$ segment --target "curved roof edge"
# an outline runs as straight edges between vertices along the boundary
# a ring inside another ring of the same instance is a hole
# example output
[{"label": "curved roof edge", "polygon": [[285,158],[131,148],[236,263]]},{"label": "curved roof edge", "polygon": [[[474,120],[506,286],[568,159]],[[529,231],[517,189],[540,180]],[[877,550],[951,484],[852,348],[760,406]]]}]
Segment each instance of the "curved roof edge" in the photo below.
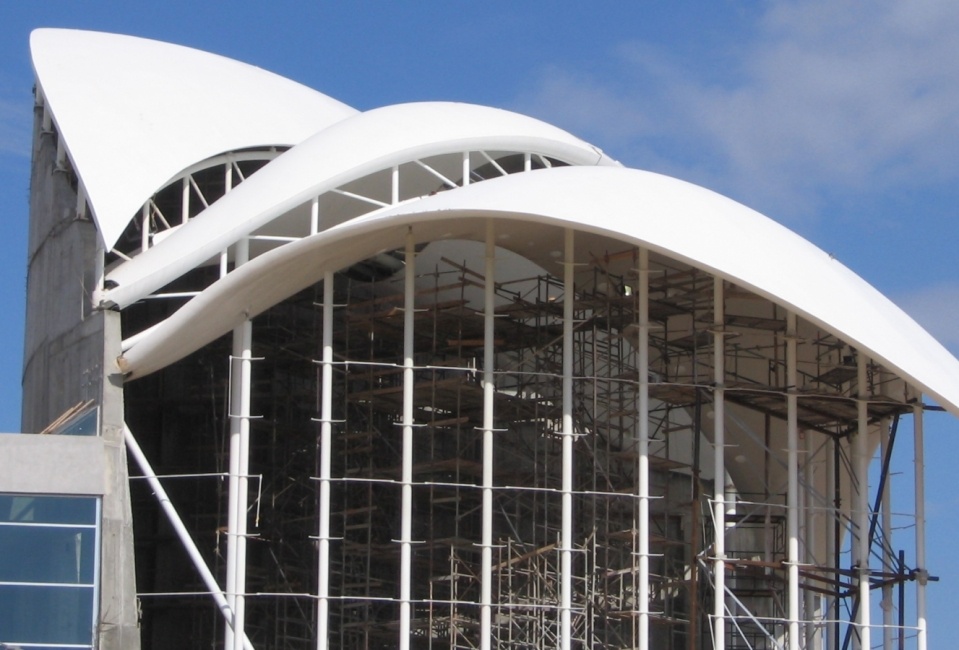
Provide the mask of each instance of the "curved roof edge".
[{"label": "curved roof edge", "polygon": [[[492,218],[505,227],[509,221],[555,225],[613,237],[688,262],[764,296],[847,341],[931,395],[955,415],[959,416],[959,362],[904,312],[849,269],[790,230],[739,203],[698,186],[653,173],[621,168],[568,167],[504,177],[451,191],[354,220],[259,257],[218,282],[182,308],[125,354],[120,364],[135,377],[145,375],[183,357],[237,325],[345,265],[387,247],[395,247],[411,224],[418,240],[446,237],[482,239],[485,219]],[[537,249],[544,256],[560,243],[547,240],[560,235],[545,228],[538,231]]]},{"label": "curved roof edge", "polygon": [[105,246],[110,250],[141,205],[167,181],[192,164],[228,151],[258,146],[291,146],[333,123],[355,114],[355,110],[332,98],[286,78],[234,60],[182,46],[123,35],[67,29],[37,29],[30,35],[31,52],[38,86],[85,191]]},{"label": "curved roof edge", "polygon": [[463,103],[429,102],[388,106],[359,114],[319,132],[277,158],[159,244],[113,270],[106,279],[116,287],[102,293],[100,298],[121,308],[155,291],[285,212],[348,181],[402,163],[437,154],[476,149],[529,151],[552,156],[576,165],[619,165],[598,149],[563,130],[536,119],[508,111]]}]

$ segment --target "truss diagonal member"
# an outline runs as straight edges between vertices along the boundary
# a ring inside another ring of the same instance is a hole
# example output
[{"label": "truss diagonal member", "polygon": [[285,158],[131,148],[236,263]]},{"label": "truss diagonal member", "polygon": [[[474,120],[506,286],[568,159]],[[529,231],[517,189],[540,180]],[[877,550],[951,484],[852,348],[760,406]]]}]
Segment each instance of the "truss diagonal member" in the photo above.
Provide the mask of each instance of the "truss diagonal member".
[{"label": "truss diagonal member", "polygon": [[[232,629],[233,625],[233,612],[226,601],[226,597],[202,556],[151,465],[147,459],[128,426],[124,425],[124,439],[127,447],[148,482],[164,512],[221,613],[227,626]],[[255,650],[249,638],[244,635],[243,646],[245,650]]]}]

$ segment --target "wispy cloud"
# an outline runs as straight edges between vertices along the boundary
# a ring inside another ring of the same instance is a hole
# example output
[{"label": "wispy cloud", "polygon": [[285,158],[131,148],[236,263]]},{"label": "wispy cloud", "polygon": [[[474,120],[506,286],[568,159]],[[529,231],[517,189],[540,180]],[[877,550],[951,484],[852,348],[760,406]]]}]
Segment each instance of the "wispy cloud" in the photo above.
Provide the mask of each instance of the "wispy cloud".
[{"label": "wispy cloud", "polygon": [[787,217],[817,207],[818,198],[835,191],[854,192],[942,182],[959,174],[959,51],[959,4],[948,0],[853,2],[783,0],[769,4],[749,42],[731,43],[723,58],[725,70],[704,60],[695,69],[672,58],[663,48],[644,43],[622,43],[609,58],[614,74],[601,77],[581,70],[547,69],[530,92],[517,100],[519,108],[556,122],[600,144],[629,163],[679,174],[732,194],[762,208],[772,206]]}]

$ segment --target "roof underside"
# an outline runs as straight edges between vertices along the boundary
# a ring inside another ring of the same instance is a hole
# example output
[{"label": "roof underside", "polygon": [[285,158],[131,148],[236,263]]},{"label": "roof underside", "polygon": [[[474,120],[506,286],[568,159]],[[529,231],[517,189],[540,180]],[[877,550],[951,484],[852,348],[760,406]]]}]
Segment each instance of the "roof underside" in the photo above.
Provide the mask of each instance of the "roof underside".
[{"label": "roof underside", "polygon": [[577,230],[577,262],[586,263],[596,251],[609,250],[609,241],[641,247],[715,274],[791,310],[860,349],[931,394],[959,414],[959,362],[900,309],[836,260],[790,231],[750,209],[701,187],[652,173],[609,167],[566,167],[499,178],[373,213],[265,254],[210,287],[125,355],[126,367],[135,375],[148,373],[181,357],[324,276],[377,253],[400,247],[409,228],[419,242],[446,239],[484,239],[487,219],[496,221],[497,244],[548,268],[555,264],[565,228]]},{"label": "roof underside", "polygon": [[[402,170],[419,165],[441,180],[422,181],[409,196],[381,192],[366,211],[319,215],[318,228],[267,251],[210,286],[132,345],[122,361],[135,377],[166,366],[323,277],[376,254],[399,248],[410,229],[417,241],[484,239],[489,221],[495,222],[497,244],[547,269],[556,265],[565,230],[576,231],[578,263],[610,248],[643,247],[664,258],[712,273],[780,306],[849,343],[930,394],[959,416],[959,363],[921,327],[859,277],[813,245],[760,214],[708,190],[664,176],[622,168],[591,145],[538,120],[490,108],[438,103],[391,106],[362,114],[318,92],[252,66],[183,47],[123,36],[60,29],[35,31],[30,39],[40,99],[74,168],[107,249],[112,248],[141,206],[179,174],[221,154],[253,148],[290,147],[229,193],[109,272],[101,304],[126,308],[272,224],[282,234],[283,222],[323,196],[359,196],[375,183],[385,188]],[[569,165],[498,177],[468,185],[466,179],[477,170],[471,151],[495,160],[487,152],[534,155]],[[460,166],[460,177],[423,162],[430,158]]]}]

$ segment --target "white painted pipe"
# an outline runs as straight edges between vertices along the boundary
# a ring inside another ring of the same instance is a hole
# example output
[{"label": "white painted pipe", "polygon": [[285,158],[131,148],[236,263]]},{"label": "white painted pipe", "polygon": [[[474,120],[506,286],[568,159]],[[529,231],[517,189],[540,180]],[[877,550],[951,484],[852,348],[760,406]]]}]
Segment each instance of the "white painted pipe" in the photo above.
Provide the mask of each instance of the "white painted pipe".
[{"label": "white painted pipe", "polygon": [[713,325],[714,387],[713,412],[714,462],[714,491],[713,498],[714,520],[714,555],[713,578],[714,584],[713,641],[715,650],[723,650],[725,646],[725,536],[726,532],[725,487],[725,345],[724,287],[723,279],[714,276],[713,301],[714,321]]},{"label": "white painted pipe", "polygon": [[[805,521],[803,559],[806,564],[812,566],[818,563],[814,550],[819,528],[819,520],[822,512],[815,489],[817,468],[814,458],[814,443],[813,432],[806,430],[805,435],[803,474],[804,485],[802,493],[806,495],[805,504]],[[823,616],[821,596],[811,589],[805,589],[804,594],[806,624],[805,629],[805,650],[815,650],[821,648],[821,628]]]},{"label": "white painted pipe", "polygon": [[786,349],[787,395],[787,471],[788,475],[787,500],[787,586],[788,646],[789,650],[799,650],[800,644],[799,622],[800,618],[799,559],[799,509],[798,450],[797,341],[797,319],[795,314],[790,312],[787,316]]},{"label": "white painted pipe", "polygon": [[[480,605],[480,650],[490,650],[492,639],[492,577],[493,509],[494,418],[495,385],[494,368],[495,357],[494,353],[495,337],[494,323],[495,295],[495,233],[493,220],[488,220],[486,234],[485,283],[484,292],[484,353],[483,386],[484,392],[482,434],[483,438],[482,503],[481,592]],[[464,180],[468,175],[469,158],[464,155]]]},{"label": "white painted pipe", "polygon": [[644,248],[639,250],[638,288],[639,312],[639,337],[637,342],[639,383],[637,427],[637,439],[638,465],[637,469],[638,515],[638,583],[637,587],[638,611],[638,650],[649,650],[649,457],[649,257],[648,250]]},{"label": "white painted pipe", "polygon": [[248,506],[250,425],[252,342],[252,322],[247,320],[238,327],[239,337],[238,348],[241,353],[239,360],[240,370],[239,441],[239,466],[236,528],[234,534],[236,538],[236,551],[235,606],[234,613],[235,623],[234,650],[241,650],[242,645],[239,638],[245,631],[245,609],[247,564],[246,557],[248,526]]},{"label": "white painted pipe", "polygon": [[319,197],[315,196],[311,201],[310,230],[310,236],[319,232]]},{"label": "white painted pipe", "polygon": [[[232,645],[225,645],[233,650],[240,650],[240,637],[245,631],[246,549],[248,526],[247,510],[248,506],[249,445],[251,382],[252,323],[248,320],[233,330],[233,353],[231,377],[231,418],[230,465],[231,469],[229,502],[233,507],[232,522],[228,522],[228,598],[232,595],[235,635],[228,636],[227,641],[232,640]],[[242,238],[235,246],[235,262],[238,267],[249,260],[249,241]],[[230,541],[232,541],[232,564],[230,556]],[[229,578],[232,574],[232,584]]]},{"label": "white painted pipe", "polygon": [[574,433],[573,410],[573,345],[575,292],[574,283],[574,231],[568,228],[565,232],[563,328],[562,432],[562,499],[560,601],[560,650],[570,650],[572,631],[571,621],[572,593],[573,497],[573,449]]},{"label": "white painted pipe", "polygon": [[[223,617],[228,630],[232,630],[233,622],[233,612],[227,601],[226,597],[206,563],[156,474],[129,428],[124,424],[124,437],[127,448],[149,484],[174,531],[187,553]],[[251,642],[243,634],[243,647],[247,650],[254,650]]]},{"label": "white painted pipe", "polygon": [[858,531],[858,587],[859,599],[858,622],[860,630],[860,647],[865,650],[871,649],[871,615],[869,561],[869,546],[868,531],[869,527],[868,472],[869,459],[868,450],[868,360],[860,350],[858,357],[857,373],[858,377],[858,429],[855,442],[856,450],[856,471],[859,489],[857,493],[856,520]]},{"label": "white painted pipe", "polygon": [[398,646],[400,650],[409,650],[412,612],[411,607],[411,570],[413,449],[414,345],[415,248],[412,231],[408,231],[406,237],[405,258],[404,309],[404,352],[403,375],[402,436],[401,520],[401,533],[400,602],[399,641]]},{"label": "white painted pipe", "polygon": [[332,413],[333,353],[333,273],[326,272],[323,279],[323,288],[321,384],[319,501],[318,506],[318,572],[317,633],[316,646],[317,650],[327,650],[329,641],[328,621],[329,617],[330,517]]}]

